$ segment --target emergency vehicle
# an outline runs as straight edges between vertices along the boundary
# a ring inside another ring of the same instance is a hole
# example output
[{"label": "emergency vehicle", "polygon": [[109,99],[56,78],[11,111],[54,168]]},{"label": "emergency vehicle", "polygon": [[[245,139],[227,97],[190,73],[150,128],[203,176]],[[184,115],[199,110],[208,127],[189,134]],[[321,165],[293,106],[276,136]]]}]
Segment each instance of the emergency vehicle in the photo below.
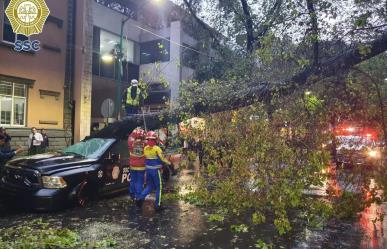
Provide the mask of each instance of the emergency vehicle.
[{"label": "emergency vehicle", "polygon": [[338,126],[334,129],[334,133],[336,146],[336,162],[339,164],[349,165],[353,166],[356,165],[360,165],[369,166],[374,165],[380,161],[382,154],[382,145],[378,138],[378,132],[374,129],[366,127],[351,123],[352,124],[346,123],[348,124],[342,124]]}]

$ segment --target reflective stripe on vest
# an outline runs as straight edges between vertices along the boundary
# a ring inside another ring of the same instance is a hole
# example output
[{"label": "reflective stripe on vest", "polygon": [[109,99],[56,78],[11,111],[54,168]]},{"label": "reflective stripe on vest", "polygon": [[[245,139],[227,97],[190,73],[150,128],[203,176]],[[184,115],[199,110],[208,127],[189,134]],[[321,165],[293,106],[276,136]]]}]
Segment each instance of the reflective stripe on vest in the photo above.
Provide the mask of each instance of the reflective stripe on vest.
[{"label": "reflective stripe on vest", "polygon": [[131,88],[133,87],[129,87],[127,90],[127,97],[126,104],[128,105],[135,106],[139,106],[140,102],[140,97],[141,91],[137,86],[136,97],[133,99],[132,100],[131,93]]}]

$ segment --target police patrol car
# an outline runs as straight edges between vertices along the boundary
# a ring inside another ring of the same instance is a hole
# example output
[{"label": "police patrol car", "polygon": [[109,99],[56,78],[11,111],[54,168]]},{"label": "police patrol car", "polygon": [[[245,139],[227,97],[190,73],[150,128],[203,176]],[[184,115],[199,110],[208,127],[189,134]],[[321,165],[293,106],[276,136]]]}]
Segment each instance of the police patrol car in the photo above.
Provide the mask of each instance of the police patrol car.
[{"label": "police patrol car", "polygon": [[[112,126],[96,135],[96,137],[92,137],[71,146],[61,151],[36,155],[13,160],[7,163],[0,174],[0,192],[3,197],[17,203],[24,207],[30,207],[36,210],[50,210],[64,207],[75,203],[80,206],[85,206],[89,199],[96,197],[106,196],[114,193],[127,191],[129,183],[129,155],[127,141],[127,135],[139,124],[128,122],[122,122]],[[171,172],[168,170],[163,170],[164,178],[168,179]]]}]

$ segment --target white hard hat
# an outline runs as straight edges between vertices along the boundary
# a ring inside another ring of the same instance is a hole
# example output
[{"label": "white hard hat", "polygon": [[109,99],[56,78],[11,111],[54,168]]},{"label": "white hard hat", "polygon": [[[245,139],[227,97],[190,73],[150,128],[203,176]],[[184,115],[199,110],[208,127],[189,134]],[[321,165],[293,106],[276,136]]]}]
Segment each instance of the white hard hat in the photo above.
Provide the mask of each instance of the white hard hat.
[{"label": "white hard hat", "polygon": [[138,85],[138,81],[136,79],[132,79],[131,81],[131,85],[136,86]]}]

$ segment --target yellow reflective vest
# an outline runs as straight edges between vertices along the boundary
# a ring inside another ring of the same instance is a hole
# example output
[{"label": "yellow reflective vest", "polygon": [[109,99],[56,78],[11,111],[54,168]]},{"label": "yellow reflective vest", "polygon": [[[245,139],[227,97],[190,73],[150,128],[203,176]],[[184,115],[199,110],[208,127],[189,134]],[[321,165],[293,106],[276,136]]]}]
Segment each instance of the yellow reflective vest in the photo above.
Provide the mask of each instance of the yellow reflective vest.
[{"label": "yellow reflective vest", "polygon": [[127,92],[126,105],[135,106],[139,106],[140,104],[140,99],[141,91],[138,86],[137,88],[136,97],[133,99],[132,100],[131,94],[131,90],[132,86],[130,86],[127,90]]}]

